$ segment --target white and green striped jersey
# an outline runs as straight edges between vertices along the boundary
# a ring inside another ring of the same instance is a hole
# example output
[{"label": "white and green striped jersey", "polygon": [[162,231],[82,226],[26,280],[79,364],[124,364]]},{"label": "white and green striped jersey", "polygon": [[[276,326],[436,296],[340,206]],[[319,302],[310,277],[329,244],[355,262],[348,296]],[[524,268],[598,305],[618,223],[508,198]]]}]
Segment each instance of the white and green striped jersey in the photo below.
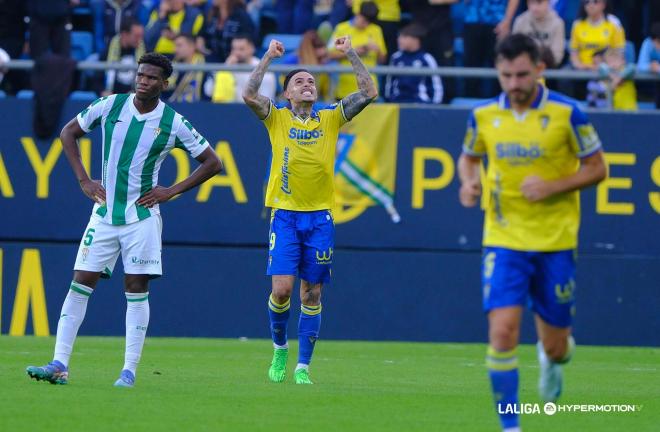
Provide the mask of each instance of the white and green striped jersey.
[{"label": "white and green striped jersey", "polygon": [[102,183],[106,191],[106,203],[102,205],[96,204],[93,210],[94,214],[102,218],[105,222],[115,225],[130,224],[160,213],[157,205],[151,208],[147,208],[134,204],[138,199],[157,185],[160,166],[169,152],[175,147],[184,149],[194,158],[203,152],[209,145],[205,138],[200,135],[185,118],[161,101],[152,112],[140,114],[134,104],[134,94],[117,94],[98,99],[77,115],[79,126],[87,133],[99,125],[102,129],[103,152]]}]

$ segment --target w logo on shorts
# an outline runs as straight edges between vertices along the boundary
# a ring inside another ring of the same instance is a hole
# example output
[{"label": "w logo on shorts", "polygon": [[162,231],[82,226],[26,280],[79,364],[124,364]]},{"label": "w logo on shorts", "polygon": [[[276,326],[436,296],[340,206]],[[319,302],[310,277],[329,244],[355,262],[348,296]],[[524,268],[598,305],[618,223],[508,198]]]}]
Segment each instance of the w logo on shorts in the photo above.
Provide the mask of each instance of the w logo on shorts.
[{"label": "w logo on shorts", "polygon": [[320,254],[318,250],[316,252],[316,256],[317,264],[329,264],[332,262],[333,250],[334,249],[330,248],[326,251],[322,251]]}]

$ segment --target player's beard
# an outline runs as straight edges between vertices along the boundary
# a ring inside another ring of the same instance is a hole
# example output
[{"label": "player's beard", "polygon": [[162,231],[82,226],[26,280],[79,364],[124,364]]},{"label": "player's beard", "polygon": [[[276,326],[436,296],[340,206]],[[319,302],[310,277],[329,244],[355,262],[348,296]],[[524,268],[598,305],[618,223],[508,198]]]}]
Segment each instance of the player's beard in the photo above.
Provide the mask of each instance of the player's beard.
[{"label": "player's beard", "polygon": [[509,98],[517,104],[525,104],[529,103],[534,93],[534,87],[530,88],[532,89],[528,89],[518,88],[513,90],[509,92]]}]

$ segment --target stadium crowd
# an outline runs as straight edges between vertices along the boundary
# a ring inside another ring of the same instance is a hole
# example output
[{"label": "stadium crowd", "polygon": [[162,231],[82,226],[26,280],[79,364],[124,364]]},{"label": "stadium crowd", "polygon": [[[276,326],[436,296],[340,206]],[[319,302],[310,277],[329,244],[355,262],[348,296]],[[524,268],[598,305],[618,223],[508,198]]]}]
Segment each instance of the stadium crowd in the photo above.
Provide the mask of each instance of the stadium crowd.
[{"label": "stadium crowd", "polygon": [[[591,81],[550,80],[547,85],[568,93],[592,107],[627,110],[660,107],[660,84],[656,82],[633,82],[636,71],[660,74],[660,0],[243,0],[0,0],[0,65],[11,59],[31,59],[49,64],[54,73],[71,70],[71,60],[101,60],[134,64],[147,51],[162,53],[179,63],[196,64],[212,62],[254,65],[272,37],[282,40],[288,52],[278,63],[308,65],[349,64],[344,54],[333,48],[335,38],[349,34],[356,51],[367,66],[386,65],[415,68],[444,66],[493,67],[496,40],[510,33],[526,33],[539,42],[547,68],[597,71],[599,78]],[[391,75],[379,77],[381,101],[403,103],[473,103],[475,99],[495,96],[499,89],[494,79],[459,79],[430,76]],[[163,99],[172,102],[238,102],[249,74],[221,71],[210,73],[196,72],[176,73]],[[83,98],[129,91],[133,85],[134,72],[110,70],[106,72],[78,72],[65,84]],[[357,83],[351,74],[318,74],[320,100],[335,101],[356,90]],[[0,95],[28,95],[40,85],[34,74],[19,70],[0,70]],[[281,78],[269,73],[260,88],[263,94],[274,99],[281,88]],[[69,63],[57,63],[57,57],[65,58]]]}]

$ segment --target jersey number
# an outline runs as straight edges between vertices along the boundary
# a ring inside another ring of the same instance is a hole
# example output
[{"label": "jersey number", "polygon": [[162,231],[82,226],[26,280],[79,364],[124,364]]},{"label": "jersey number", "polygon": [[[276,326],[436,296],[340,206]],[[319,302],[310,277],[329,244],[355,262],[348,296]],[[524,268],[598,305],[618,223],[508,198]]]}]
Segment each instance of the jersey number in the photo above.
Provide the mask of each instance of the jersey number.
[{"label": "jersey number", "polygon": [[93,228],[89,228],[85,234],[83,243],[85,246],[89,246],[92,244],[93,240],[93,234],[95,233],[95,229]]},{"label": "jersey number", "polygon": [[275,246],[276,236],[276,234],[275,233],[271,233],[270,237],[269,246],[269,250],[273,250]]}]

